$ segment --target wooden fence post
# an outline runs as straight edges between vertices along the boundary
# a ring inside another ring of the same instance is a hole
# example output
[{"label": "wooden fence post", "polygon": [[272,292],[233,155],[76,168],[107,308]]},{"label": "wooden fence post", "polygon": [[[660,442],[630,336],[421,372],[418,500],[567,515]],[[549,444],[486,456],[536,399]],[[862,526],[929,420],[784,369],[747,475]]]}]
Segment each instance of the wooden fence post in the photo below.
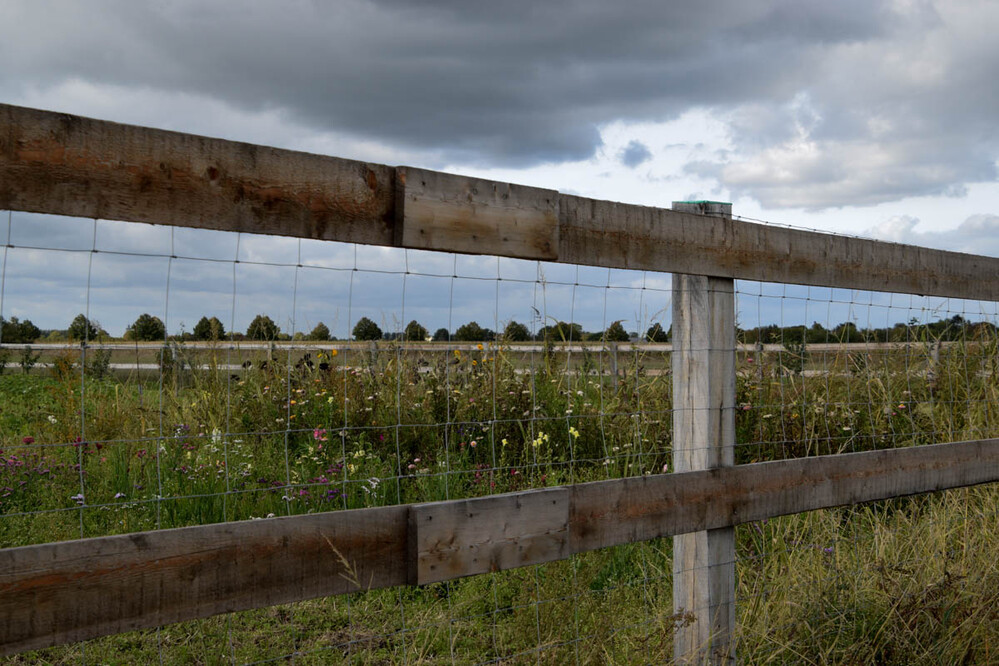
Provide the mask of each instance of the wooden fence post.
[{"label": "wooden fence post", "polygon": [[[672,276],[673,312],[672,334],[673,402],[673,472],[686,472],[734,465],[735,345],[734,280],[727,278],[681,274]],[[673,588],[674,612],[679,614],[674,646],[674,657],[677,663],[729,664],[735,662],[735,555],[734,528],[728,527],[674,536],[673,543]],[[714,202],[673,202],[673,210],[731,218],[731,205]]]}]

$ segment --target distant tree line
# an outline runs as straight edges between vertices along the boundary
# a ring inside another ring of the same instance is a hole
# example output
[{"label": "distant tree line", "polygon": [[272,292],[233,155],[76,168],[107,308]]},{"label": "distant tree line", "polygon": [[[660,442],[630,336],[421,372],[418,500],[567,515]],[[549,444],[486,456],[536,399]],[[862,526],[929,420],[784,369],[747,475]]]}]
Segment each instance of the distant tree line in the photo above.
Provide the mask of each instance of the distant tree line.
[{"label": "distant tree line", "polygon": [[[672,331],[655,322],[641,335],[635,331],[627,331],[621,321],[612,322],[605,330],[586,332],[579,323],[556,321],[542,327],[533,333],[522,322],[510,321],[499,333],[472,321],[457,327],[452,334],[447,328],[438,328],[433,334],[416,320],[412,320],[400,331],[385,331],[371,318],[361,317],[350,332],[354,340],[435,341],[483,342],[496,340],[510,342],[540,341],[552,343],[598,341],[618,342],[637,341],[662,343],[670,341]],[[952,341],[996,334],[997,326],[987,322],[972,322],[958,315],[921,325],[916,319],[882,328],[859,328],[854,322],[845,322],[829,329],[816,322],[811,325],[780,326],[772,324],[737,331],[739,341],[748,344],[799,344],[875,342],[899,342],[933,340]],[[284,333],[268,315],[258,314],[244,332],[227,332],[220,318],[203,316],[190,331],[168,336],[164,322],[156,316],[144,312],[125,330],[124,339],[150,342],[166,340],[196,341],[248,340],[271,341],[332,341],[337,339],[322,321],[308,332]],[[96,341],[110,337],[100,324],[81,313],[74,318],[66,330],[41,330],[28,319],[0,318],[0,341],[7,343],[29,343],[41,340]]]}]

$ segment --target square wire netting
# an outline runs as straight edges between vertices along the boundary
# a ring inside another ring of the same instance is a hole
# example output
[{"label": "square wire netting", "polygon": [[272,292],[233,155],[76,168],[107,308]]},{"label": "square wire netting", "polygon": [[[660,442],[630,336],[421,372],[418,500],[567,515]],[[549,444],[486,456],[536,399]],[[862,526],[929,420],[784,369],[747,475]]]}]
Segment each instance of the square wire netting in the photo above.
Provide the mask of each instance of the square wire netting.
[{"label": "square wire netting", "polygon": [[[999,492],[995,484],[769,519],[736,528],[739,658],[749,663],[991,663],[997,659],[999,572],[993,554],[999,529],[996,512]],[[737,463],[999,437],[997,303],[806,287],[738,282],[737,289],[740,347],[737,364]]]},{"label": "square wire netting", "polygon": [[[12,213],[4,216],[0,314],[3,318],[0,385],[0,547],[241,520],[478,496],[586,481],[665,472],[670,459],[671,391],[669,370],[670,278],[657,274],[134,224]],[[673,650],[669,540],[607,549],[559,562],[420,587],[382,590],[242,612],[39,651],[25,658],[51,662],[254,663],[289,659],[304,663],[567,663],[662,661]]]}]

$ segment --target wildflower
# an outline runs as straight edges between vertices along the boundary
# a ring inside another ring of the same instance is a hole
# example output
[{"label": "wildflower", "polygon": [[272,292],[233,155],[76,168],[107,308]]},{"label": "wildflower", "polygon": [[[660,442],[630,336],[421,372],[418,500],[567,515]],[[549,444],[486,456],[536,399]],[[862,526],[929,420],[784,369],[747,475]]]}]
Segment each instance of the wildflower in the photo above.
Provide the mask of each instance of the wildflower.
[{"label": "wildflower", "polygon": [[356,471],[356,467],[354,464],[348,463],[347,466],[348,472],[352,474]]},{"label": "wildflower", "polygon": [[461,354],[460,350],[456,349],[453,352],[454,356],[459,359],[461,358]]},{"label": "wildflower", "polygon": [[668,473],[668,463],[664,464],[663,463],[662,472],[663,474]]},{"label": "wildflower", "polygon": [[478,343],[480,344],[477,344],[477,349],[481,351],[482,349],[483,351],[484,347],[482,343]]},{"label": "wildflower", "polygon": [[314,440],[321,441],[328,441],[327,433],[327,429],[315,428],[313,434]]},{"label": "wildflower", "polygon": [[421,461],[421,459],[419,458],[414,458],[413,462],[416,463],[420,463]]},{"label": "wildflower", "polygon": [[333,357],[337,356],[339,352],[338,351],[337,349],[332,349],[330,352],[330,356]]},{"label": "wildflower", "polygon": [[573,428],[575,427],[570,426],[568,433],[574,438],[578,438],[580,434],[577,429]]},{"label": "wildflower", "polygon": [[85,504],[85,498],[83,493],[79,493],[70,497],[70,499],[74,500],[79,505]]},{"label": "wildflower", "polygon": [[504,446],[504,447],[508,445],[508,440],[505,438],[504,437],[501,441],[502,446]]},{"label": "wildflower", "polygon": [[47,420],[52,424],[56,424],[59,422],[58,421],[55,416],[51,415],[48,415]]},{"label": "wildflower", "polygon": [[477,446],[477,442],[476,440],[472,440],[468,443],[471,448],[475,448]]},{"label": "wildflower", "polygon": [[119,492],[114,495],[114,499],[123,499],[127,496],[123,493]]},{"label": "wildflower", "polygon": [[35,442],[35,439],[31,436],[26,436],[22,438],[22,443],[27,445]]}]

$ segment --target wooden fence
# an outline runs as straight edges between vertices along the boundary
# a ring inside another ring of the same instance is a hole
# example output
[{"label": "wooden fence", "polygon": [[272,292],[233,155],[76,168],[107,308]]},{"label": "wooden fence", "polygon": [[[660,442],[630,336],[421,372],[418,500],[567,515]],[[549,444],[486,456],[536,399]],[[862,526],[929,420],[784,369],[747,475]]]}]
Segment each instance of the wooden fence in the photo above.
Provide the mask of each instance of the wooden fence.
[{"label": "wooden fence", "polygon": [[676,635],[677,660],[734,660],[734,525],[792,513],[998,481],[999,440],[972,441],[734,466],[734,349],[732,280],[740,279],[999,301],[999,259],[733,221],[724,207],[696,203],[667,210],[582,198],[553,191],[404,167],[391,167],[0,105],[0,209],[195,227],[674,273],[674,474],[587,483],[464,500],[354,510],[146,532],[0,550],[0,655],[222,613],[365,589],[421,584],[567,558],[577,552],[674,535],[674,602],[676,609],[698,609],[696,622]]}]

